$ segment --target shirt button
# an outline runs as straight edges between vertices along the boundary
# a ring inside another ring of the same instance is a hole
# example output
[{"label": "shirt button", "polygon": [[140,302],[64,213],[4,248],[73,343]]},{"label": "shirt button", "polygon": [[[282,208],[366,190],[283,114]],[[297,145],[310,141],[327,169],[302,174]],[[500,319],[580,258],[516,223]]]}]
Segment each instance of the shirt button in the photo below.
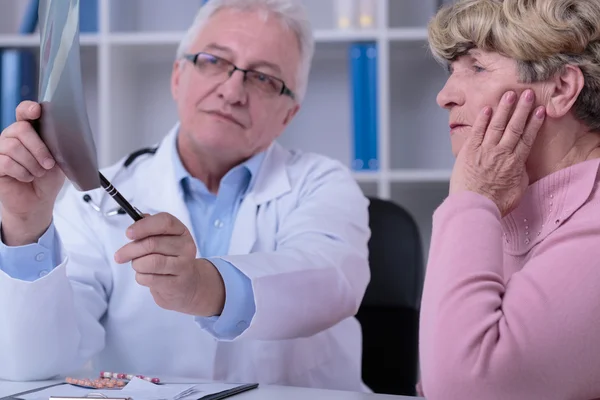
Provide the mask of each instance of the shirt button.
[{"label": "shirt button", "polygon": [[224,225],[224,223],[219,219],[218,219],[214,221],[214,226],[218,228],[222,228]]},{"label": "shirt button", "polygon": [[241,321],[237,323],[237,328],[240,329],[246,329],[248,325],[246,321]]},{"label": "shirt button", "polygon": [[48,274],[48,270],[43,270],[39,272],[39,276],[40,278],[46,276]]},{"label": "shirt button", "polygon": [[35,256],[35,260],[39,262],[39,261],[43,261],[45,258],[45,254],[43,253],[39,253]]}]

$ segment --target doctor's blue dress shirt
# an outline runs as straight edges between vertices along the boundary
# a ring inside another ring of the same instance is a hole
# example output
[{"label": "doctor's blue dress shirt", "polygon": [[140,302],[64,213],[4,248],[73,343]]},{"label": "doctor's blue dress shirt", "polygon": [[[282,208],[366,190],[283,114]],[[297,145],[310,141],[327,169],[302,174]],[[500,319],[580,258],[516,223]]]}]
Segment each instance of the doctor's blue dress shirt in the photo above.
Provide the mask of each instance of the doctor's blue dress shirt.
[{"label": "doctor's blue dress shirt", "polygon": [[[173,156],[175,173],[175,178],[182,187],[186,206],[189,212],[194,236],[202,257],[212,262],[221,274],[225,285],[226,299],[223,311],[218,317],[194,317],[200,326],[221,340],[231,340],[240,335],[248,326],[255,313],[255,305],[251,283],[248,277],[229,262],[213,257],[222,256],[227,254],[235,220],[241,202],[253,185],[259,168],[264,158],[264,152],[258,154],[232,169],[222,178],[217,195],[210,193],[203,182],[191,176],[184,167],[177,151],[177,146],[173,146],[174,152]],[[53,223],[37,242],[23,246],[8,247],[0,240],[0,269],[13,278],[28,281],[33,281],[46,275],[61,262]]]}]

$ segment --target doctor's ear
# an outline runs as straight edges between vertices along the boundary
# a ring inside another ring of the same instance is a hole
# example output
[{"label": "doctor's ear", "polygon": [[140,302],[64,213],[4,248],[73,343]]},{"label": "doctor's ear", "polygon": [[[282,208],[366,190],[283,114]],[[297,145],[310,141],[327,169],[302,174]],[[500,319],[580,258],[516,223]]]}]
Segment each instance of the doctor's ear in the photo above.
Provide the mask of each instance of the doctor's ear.
[{"label": "doctor's ear", "polygon": [[174,100],[178,100],[177,99],[179,95],[179,88],[181,73],[181,71],[183,67],[182,62],[179,60],[175,60],[173,64],[172,74],[171,79],[171,90],[172,96]]},{"label": "doctor's ear", "polygon": [[552,118],[559,118],[565,115],[571,110],[581,91],[584,85],[584,79],[583,74],[580,68],[576,66],[567,64],[561,72],[557,73],[554,77],[550,78],[548,85],[548,92],[545,103],[547,115]]},{"label": "doctor's ear", "polygon": [[283,121],[283,125],[286,126],[291,122],[294,117],[298,112],[300,108],[300,105],[296,104],[291,108],[289,109],[288,110]]}]

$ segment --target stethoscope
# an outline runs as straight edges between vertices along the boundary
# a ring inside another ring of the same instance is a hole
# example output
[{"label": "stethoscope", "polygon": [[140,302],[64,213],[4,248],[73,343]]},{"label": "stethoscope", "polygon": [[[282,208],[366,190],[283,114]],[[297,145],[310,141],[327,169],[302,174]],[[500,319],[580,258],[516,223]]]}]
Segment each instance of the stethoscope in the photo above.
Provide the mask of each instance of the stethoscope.
[{"label": "stethoscope", "polygon": [[97,212],[101,214],[105,217],[110,217],[118,215],[122,215],[126,214],[125,210],[121,207],[120,206],[116,208],[111,209],[105,212],[102,212],[101,208],[94,202],[89,194],[85,194],[82,199],[87,203]]},{"label": "stethoscope", "polygon": [[[132,211],[128,212],[120,205],[105,212],[103,212],[99,205],[95,203],[89,194],[82,195],[84,202],[90,205],[90,207],[104,217],[110,217],[128,214],[132,215]],[[114,180],[120,173],[126,169],[140,156],[146,154],[155,154],[158,148],[156,146],[152,148],[143,148],[132,153],[128,156],[120,170],[115,175]],[[106,183],[110,186],[104,187],[108,194],[114,197],[115,192],[120,196],[114,187],[108,182]],[[122,199],[121,204],[123,201],[125,206],[135,209],[133,212],[141,215],[141,212],[129,204],[126,200]]]}]

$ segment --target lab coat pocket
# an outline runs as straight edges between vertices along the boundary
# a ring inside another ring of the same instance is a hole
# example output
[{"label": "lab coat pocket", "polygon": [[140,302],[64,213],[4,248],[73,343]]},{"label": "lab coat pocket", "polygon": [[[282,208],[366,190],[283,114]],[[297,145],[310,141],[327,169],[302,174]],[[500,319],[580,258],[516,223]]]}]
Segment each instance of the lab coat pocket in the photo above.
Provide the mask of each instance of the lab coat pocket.
[{"label": "lab coat pocket", "polygon": [[260,381],[269,382],[275,384],[295,384],[299,377],[327,362],[332,356],[332,349],[331,338],[327,332],[322,332],[311,337],[276,341],[256,341],[253,343],[254,351],[254,357],[257,377]]}]

